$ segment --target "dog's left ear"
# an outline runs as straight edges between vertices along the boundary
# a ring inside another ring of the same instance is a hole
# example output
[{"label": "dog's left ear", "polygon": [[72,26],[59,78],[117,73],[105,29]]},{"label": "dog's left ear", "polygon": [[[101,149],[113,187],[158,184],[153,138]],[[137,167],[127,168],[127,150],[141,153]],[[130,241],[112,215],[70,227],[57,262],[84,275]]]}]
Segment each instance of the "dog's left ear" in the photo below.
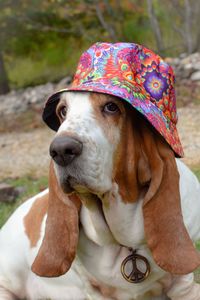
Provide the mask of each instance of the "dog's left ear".
[{"label": "dog's left ear", "polygon": [[57,180],[52,162],[51,161],[49,177],[49,202],[45,233],[40,249],[32,265],[32,271],[40,276],[47,277],[56,277],[65,274],[69,269],[75,257],[78,240],[79,228],[79,217],[78,213],[80,208],[80,199],[75,195],[69,195],[64,194],[59,185]]},{"label": "dog's left ear", "polygon": [[159,266],[165,270],[173,274],[186,274],[191,272],[197,268],[200,264],[200,256],[193,244],[185,227],[181,210],[181,204],[179,186],[179,175],[176,164],[174,153],[166,142],[158,135],[150,131],[144,123],[141,127],[142,145],[142,151],[148,162],[148,167],[146,171],[145,166],[141,169],[139,164],[138,174],[138,178],[145,178],[145,173],[149,173],[150,168],[150,180],[149,187],[144,199],[143,209],[145,233],[149,247],[152,252],[154,259]]}]

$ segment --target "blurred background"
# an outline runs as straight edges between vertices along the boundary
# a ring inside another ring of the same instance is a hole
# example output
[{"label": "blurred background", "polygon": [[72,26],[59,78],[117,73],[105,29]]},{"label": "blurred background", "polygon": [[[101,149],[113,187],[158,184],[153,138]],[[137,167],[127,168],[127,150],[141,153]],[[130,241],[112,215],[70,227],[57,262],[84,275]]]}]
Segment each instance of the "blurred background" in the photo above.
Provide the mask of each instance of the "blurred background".
[{"label": "blurred background", "polygon": [[72,1],[60,0],[0,0],[0,7],[0,93],[4,93],[12,89],[16,89],[39,84],[58,81],[64,76],[72,76],[80,54],[92,44],[97,41],[108,41],[112,42],[121,41],[142,43],[165,57],[176,57],[183,53],[191,54],[200,50],[200,27],[198,23],[200,16],[200,1],[194,0],[110,0],[76,0]]},{"label": "blurred background", "polygon": [[70,83],[76,68],[80,54],[96,41],[102,41],[115,42],[119,41],[140,43],[150,48],[164,57],[166,61],[172,65],[176,74],[176,84],[179,121],[179,131],[185,151],[185,161],[200,177],[200,33],[200,0],[194,0],[87,0],[0,0],[0,226],[4,223],[8,216],[19,203],[29,196],[47,187],[48,166],[49,160],[48,147],[54,133],[43,125],[41,118],[41,113],[46,98],[54,91]]}]

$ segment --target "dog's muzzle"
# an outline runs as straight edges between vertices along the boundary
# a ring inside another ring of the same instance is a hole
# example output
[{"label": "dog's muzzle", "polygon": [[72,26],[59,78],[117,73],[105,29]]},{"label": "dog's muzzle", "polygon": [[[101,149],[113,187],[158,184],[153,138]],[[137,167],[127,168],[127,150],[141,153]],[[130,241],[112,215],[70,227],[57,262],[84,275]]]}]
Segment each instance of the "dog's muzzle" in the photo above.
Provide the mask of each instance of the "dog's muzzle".
[{"label": "dog's muzzle", "polygon": [[57,136],[52,142],[49,149],[50,155],[55,162],[60,166],[65,167],[69,165],[72,161],[82,153],[83,143],[78,140],[72,137],[61,136]]}]

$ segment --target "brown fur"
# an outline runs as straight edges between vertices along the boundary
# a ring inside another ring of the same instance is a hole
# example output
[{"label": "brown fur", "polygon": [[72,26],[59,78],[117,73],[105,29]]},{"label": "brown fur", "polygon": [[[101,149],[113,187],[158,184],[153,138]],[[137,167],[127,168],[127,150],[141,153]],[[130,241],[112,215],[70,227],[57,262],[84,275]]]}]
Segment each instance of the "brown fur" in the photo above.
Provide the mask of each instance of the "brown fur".
[{"label": "brown fur", "polygon": [[45,195],[37,199],[33,204],[27,215],[24,218],[24,222],[25,232],[29,239],[31,247],[35,247],[36,246],[41,234],[41,227],[44,217],[47,212],[48,206],[48,194]]},{"label": "brown fur", "polygon": [[179,174],[177,168],[173,151],[162,138],[157,135],[151,133],[145,125],[142,128],[144,151],[148,157],[151,173],[151,180],[149,188],[144,200],[143,210],[145,230],[148,244],[158,265],[165,270],[173,274],[186,274],[191,272],[197,268],[200,264],[200,255],[195,249],[186,229],[184,224],[181,210],[181,206],[179,186]]},{"label": "brown fur", "polygon": [[95,281],[97,280],[90,280],[90,283],[94,289],[95,289],[104,297],[115,300],[119,299],[115,296],[116,290],[116,288],[109,286],[105,284],[100,284],[102,283]]},{"label": "brown fur", "polygon": [[[123,104],[118,98],[111,96],[95,93],[91,93],[90,98],[95,114],[95,118],[96,118],[100,127],[104,130],[105,134],[112,144],[113,140],[112,128],[117,126],[120,132],[121,138],[120,143],[114,157],[114,168],[113,173],[114,181],[118,183],[119,189],[120,194],[125,202],[132,202],[137,199],[139,194],[139,190],[137,176],[137,166],[139,158],[139,150],[136,146],[137,140],[137,130],[132,129],[137,127],[137,114],[131,109],[126,108]],[[110,101],[117,104],[120,110],[118,113],[111,115],[106,115],[102,114],[101,108]],[[140,165],[144,164],[144,161],[140,160]]]},{"label": "brown fur", "polygon": [[127,109],[125,119],[123,120],[123,124],[121,132],[121,138],[120,143],[116,152],[114,161],[115,161],[113,173],[114,181],[118,184],[119,188],[119,192],[124,202],[129,202],[129,203],[133,202],[138,199],[139,191],[140,189],[137,176],[137,169],[139,158],[140,150],[140,146],[138,142],[138,137],[137,130],[134,129],[137,125],[136,119],[133,116],[137,114],[133,111],[129,112]]},{"label": "brown fur", "polygon": [[197,268],[200,264],[200,257],[195,249],[184,225],[181,209],[179,186],[179,177],[174,154],[169,145],[154,131],[150,129],[150,125],[134,111],[126,112],[126,119],[124,120],[121,135],[121,141],[116,154],[114,179],[118,184],[119,188],[119,192],[124,202],[133,202],[137,200],[140,192],[145,185],[147,192],[144,199],[143,211],[145,231],[147,242],[155,260],[158,265],[165,270],[173,274],[187,274]]},{"label": "brown fur", "polygon": [[46,224],[45,235],[37,256],[32,266],[32,271],[40,276],[51,277],[56,277],[62,275],[68,271],[75,257],[78,240],[79,228],[79,221],[78,212],[80,208],[80,203],[78,198],[74,195],[70,197],[63,193],[57,181],[52,163],[51,162],[49,181],[49,203],[47,220]]}]

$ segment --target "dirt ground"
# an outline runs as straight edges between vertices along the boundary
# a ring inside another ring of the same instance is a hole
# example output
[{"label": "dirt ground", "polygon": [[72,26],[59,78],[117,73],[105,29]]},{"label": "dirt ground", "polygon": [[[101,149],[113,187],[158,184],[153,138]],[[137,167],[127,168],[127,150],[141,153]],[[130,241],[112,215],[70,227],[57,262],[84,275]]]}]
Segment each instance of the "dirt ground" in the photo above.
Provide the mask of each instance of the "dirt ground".
[{"label": "dirt ground", "polygon": [[[54,132],[47,128],[37,128],[27,132],[23,132],[1,133],[0,138],[0,180],[7,178],[14,178],[29,175],[33,177],[37,177],[48,174],[48,170],[49,158],[48,149],[50,142],[54,136]],[[180,108],[178,112],[179,114],[179,125],[178,127],[181,139],[185,152],[185,156],[184,160],[186,164],[192,167],[200,167],[200,105],[195,105],[193,106]]]},{"label": "dirt ground", "polygon": [[54,136],[54,132],[47,128],[39,128],[26,132],[22,132],[4,133],[0,135],[0,179],[20,177],[22,176],[29,175],[32,177],[39,177],[48,174],[48,170],[49,158],[48,149],[50,142]]}]

